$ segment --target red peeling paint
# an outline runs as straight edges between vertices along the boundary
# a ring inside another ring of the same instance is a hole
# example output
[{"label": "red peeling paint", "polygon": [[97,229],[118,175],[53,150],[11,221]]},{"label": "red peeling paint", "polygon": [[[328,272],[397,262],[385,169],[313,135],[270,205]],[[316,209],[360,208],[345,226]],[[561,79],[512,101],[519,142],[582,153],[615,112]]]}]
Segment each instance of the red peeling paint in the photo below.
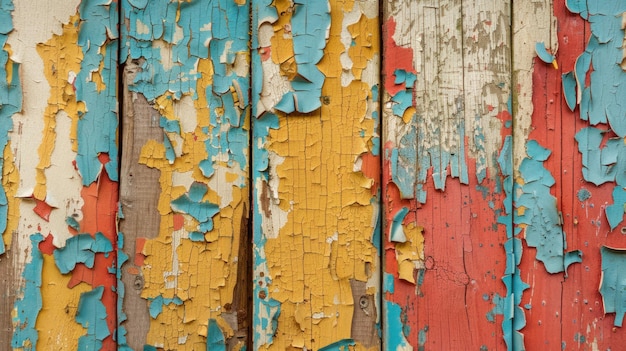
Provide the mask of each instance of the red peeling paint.
[{"label": "red peeling paint", "polygon": [[174,231],[177,231],[183,228],[184,222],[184,216],[180,214],[175,214],[173,220],[173,227]]},{"label": "red peeling paint", "polygon": [[262,61],[266,61],[271,58],[271,46],[266,46],[268,47],[262,47],[259,49],[259,53]]},{"label": "red peeling paint", "polygon": [[370,153],[365,153],[361,155],[362,163],[361,170],[366,177],[373,180],[373,185],[371,188],[372,195],[376,195],[380,187],[380,182],[379,178],[380,172],[380,156],[376,156]]},{"label": "red peeling paint", "polygon": [[43,240],[45,241],[40,242],[38,246],[40,252],[44,253],[42,254],[52,255],[55,248],[53,244],[53,236],[54,235],[50,234]]},{"label": "red peeling paint", "polygon": [[[110,180],[106,172],[101,172],[97,181],[82,189],[81,196],[84,200],[83,213],[83,219],[80,224],[81,232],[93,235],[98,232],[102,233],[113,245],[113,252],[109,254],[96,254],[93,270],[81,264],[77,264],[73,272],[69,285],[71,287],[81,282],[85,282],[93,287],[104,286],[102,302],[106,309],[107,316],[106,320],[110,335],[103,340],[102,350],[111,351],[116,350],[117,345],[113,338],[117,324],[117,296],[116,292],[117,284],[116,272],[117,246],[117,236],[116,227],[118,203],[118,183]],[[100,154],[101,163],[109,157],[105,154]]]},{"label": "red peeling paint", "polygon": [[413,64],[413,53],[411,49],[397,46],[393,36],[395,33],[396,23],[392,16],[384,25],[383,28],[384,58],[394,58],[392,59],[383,59],[383,71],[385,76],[388,77],[384,82],[385,88],[388,93],[393,96],[401,90],[406,88],[402,85],[397,85],[391,77],[395,76],[395,71],[399,69],[414,73]]},{"label": "red peeling paint", "polygon": [[53,207],[48,204],[44,201],[34,198],[33,198],[36,204],[33,210],[38,216],[45,220],[49,222],[49,218]]},{"label": "red peeling paint", "polygon": [[144,261],[146,257],[143,253],[143,249],[147,240],[146,238],[137,238],[135,242],[135,249],[136,247],[134,258],[134,264],[139,267],[143,266]]},{"label": "red peeling paint", "polygon": [[[611,233],[604,211],[605,202],[611,199],[613,184],[598,186],[585,182],[582,173],[582,157],[574,137],[578,131],[590,124],[581,120],[578,106],[573,113],[568,108],[562,93],[562,74],[573,70],[576,58],[585,50],[590,32],[589,25],[579,15],[568,12],[563,2],[554,2],[554,12],[558,26],[558,69],[537,59],[534,64],[533,81],[533,110],[530,140],[535,140],[553,153],[543,164],[557,180],[551,191],[558,200],[557,205],[562,214],[567,250],[582,250],[583,262],[568,267],[568,278],[561,274],[549,275],[535,259],[535,249],[524,246],[520,269],[524,279],[532,286],[524,293],[521,305],[530,305],[526,313],[526,326],[523,330],[527,350],[560,348],[564,342],[567,349],[588,350],[593,342],[593,349],[613,349],[626,343],[626,333],[613,327],[614,317],[603,313],[603,302],[598,290],[600,281],[601,263],[600,247],[604,245],[615,247],[626,247],[626,240],[618,231]],[[580,201],[575,194],[584,187],[592,194],[588,200]],[[590,83],[588,73],[586,85]]]}]

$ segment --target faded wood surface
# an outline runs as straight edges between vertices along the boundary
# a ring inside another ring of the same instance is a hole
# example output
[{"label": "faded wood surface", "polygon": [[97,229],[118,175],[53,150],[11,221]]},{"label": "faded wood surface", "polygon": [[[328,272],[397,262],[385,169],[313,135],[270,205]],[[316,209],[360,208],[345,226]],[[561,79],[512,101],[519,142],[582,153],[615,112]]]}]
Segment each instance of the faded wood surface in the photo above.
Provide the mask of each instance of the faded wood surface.
[{"label": "faded wood surface", "polygon": [[379,175],[378,98],[379,27],[377,1],[258,1],[253,1],[253,97],[254,271],[254,304],[253,337],[255,350],[332,349],[378,349],[380,342],[377,330],[379,321],[379,254],[377,245]]},{"label": "faded wood surface", "polygon": [[119,224],[119,230],[124,234],[125,248],[130,260],[122,267],[122,278],[125,288],[125,294],[122,307],[127,319],[124,324],[133,328],[127,328],[127,344],[134,349],[142,349],[146,341],[146,337],[149,326],[149,312],[147,302],[141,298],[141,293],[144,286],[144,277],[141,269],[143,257],[141,252],[143,240],[155,238],[159,232],[160,215],[156,209],[159,201],[159,192],[154,190],[159,189],[159,171],[139,164],[142,147],[150,140],[157,141],[163,140],[163,129],[159,126],[160,116],[152,107],[142,94],[131,92],[129,87],[133,82],[140,68],[137,61],[126,62],[123,73],[123,108],[121,173],[120,196],[120,201],[123,211],[123,219]]}]

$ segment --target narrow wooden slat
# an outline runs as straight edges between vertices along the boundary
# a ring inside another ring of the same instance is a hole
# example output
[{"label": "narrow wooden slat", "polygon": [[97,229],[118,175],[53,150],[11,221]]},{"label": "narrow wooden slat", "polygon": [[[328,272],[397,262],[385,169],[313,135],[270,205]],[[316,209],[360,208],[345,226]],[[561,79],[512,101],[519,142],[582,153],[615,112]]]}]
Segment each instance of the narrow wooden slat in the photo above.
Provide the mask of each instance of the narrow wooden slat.
[{"label": "narrow wooden slat", "polygon": [[513,246],[511,200],[512,186],[510,92],[510,3],[443,1],[398,1],[386,3],[384,11],[384,90],[383,94],[384,138],[383,198],[385,218],[384,235],[384,348],[391,351],[399,348],[428,349],[499,349],[512,342],[512,308],[506,300],[514,298],[511,284],[515,272],[506,272],[507,260],[514,260],[513,251],[507,254],[505,247]]},{"label": "narrow wooden slat", "polygon": [[163,140],[163,131],[159,124],[160,117],[142,94],[131,92],[129,88],[140,70],[138,62],[128,61],[125,66],[123,74],[123,111],[121,173],[120,201],[123,209],[123,219],[119,225],[119,230],[124,236],[126,252],[129,256],[129,262],[124,265],[122,278],[125,288],[125,294],[122,307],[127,319],[124,324],[132,327],[127,329],[127,344],[135,350],[143,348],[149,326],[149,314],[147,302],[140,297],[144,284],[144,279],[141,269],[141,247],[138,247],[137,239],[141,240],[154,238],[159,231],[160,216],[156,210],[159,198],[159,176],[158,170],[140,165],[139,161],[141,150],[149,140],[159,141]]},{"label": "narrow wooden slat", "polygon": [[378,95],[379,29],[377,1],[275,1],[255,0],[253,4],[252,72],[253,82],[253,156],[254,310],[253,330],[254,350],[338,349],[343,346],[354,345],[356,349],[379,349],[379,301],[379,208],[378,204],[379,178]]},{"label": "narrow wooden slat", "polygon": [[247,267],[250,257],[247,220],[249,208],[248,184],[249,112],[249,1],[203,0],[191,2],[150,1],[146,2],[123,1],[123,52],[127,73],[124,83],[124,112],[122,179],[122,202],[124,218],[120,227],[126,238],[125,250],[131,261],[123,267],[126,292],[125,309],[127,320],[121,324],[128,332],[128,344],[134,348],[174,350],[224,349],[241,350],[248,344],[249,282]]}]

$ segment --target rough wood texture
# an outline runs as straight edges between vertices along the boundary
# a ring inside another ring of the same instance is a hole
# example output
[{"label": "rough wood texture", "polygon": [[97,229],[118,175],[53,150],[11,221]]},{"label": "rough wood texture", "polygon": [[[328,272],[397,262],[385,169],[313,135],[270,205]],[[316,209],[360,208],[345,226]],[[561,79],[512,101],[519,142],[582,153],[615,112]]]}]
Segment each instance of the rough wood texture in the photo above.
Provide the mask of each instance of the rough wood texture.
[{"label": "rough wood texture", "polygon": [[385,2],[383,82],[384,150],[383,189],[385,221],[384,232],[385,264],[383,315],[385,350],[407,349],[499,349],[512,341],[512,313],[504,310],[505,301],[512,297],[511,284],[513,273],[505,270],[513,256],[503,248],[513,243],[510,192],[505,186],[511,186],[511,118],[508,106],[510,94],[510,2],[412,1]]},{"label": "rough wood texture", "polygon": [[129,262],[122,266],[123,275],[122,280],[125,286],[125,294],[122,307],[128,319],[124,323],[127,327],[127,342],[130,347],[136,350],[142,349],[145,343],[149,324],[148,302],[141,298],[141,294],[144,284],[144,279],[140,265],[142,252],[139,246],[143,240],[151,239],[157,236],[159,232],[160,215],[156,209],[160,193],[154,190],[159,188],[159,173],[157,169],[149,168],[139,164],[141,149],[149,140],[158,141],[163,140],[163,129],[159,126],[160,116],[148,102],[142,94],[131,92],[129,87],[133,82],[140,68],[139,63],[130,61],[125,64],[123,74],[123,113],[120,200],[123,211],[123,218],[119,224],[119,231],[124,234],[125,245],[124,250],[129,257]]},{"label": "rough wood texture", "polygon": [[378,99],[379,26],[377,1],[259,1],[253,1],[253,100],[254,264],[254,350],[289,350],[306,348],[311,350],[334,349],[355,345],[355,349],[378,349],[377,328],[379,309],[372,306],[379,294],[378,209],[379,174]]}]

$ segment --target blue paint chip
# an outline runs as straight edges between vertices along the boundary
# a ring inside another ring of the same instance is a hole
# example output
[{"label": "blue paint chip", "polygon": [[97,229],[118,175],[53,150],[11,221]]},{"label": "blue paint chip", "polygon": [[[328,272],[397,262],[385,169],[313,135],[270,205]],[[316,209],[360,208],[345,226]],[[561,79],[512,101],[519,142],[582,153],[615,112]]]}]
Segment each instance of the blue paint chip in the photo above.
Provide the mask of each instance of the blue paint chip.
[{"label": "blue paint chip", "polygon": [[92,349],[99,350],[102,346],[102,341],[110,335],[107,323],[107,317],[106,308],[102,302],[102,298],[104,290],[104,286],[99,286],[90,291],[81,293],[79,303],[75,320],[87,329],[87,334],[78,338],[78,350],[87,350]]},{"label": "blue paint chip", "polygon": [[208,323],[207,338],[206,351],[226,351],[226,340],[222,331],[219,327],[215,319],[210,319]]},{"label": "blue paint chip", "polygon": [[176,212],[190,215],[200,223],[200,231],[207,232],[213,229],[213,224],[212,217],[219,212],[219,206],[208,201],[201,201],[208,188],[206,184],[198,182],[194,182],[191,186],[189,192],[171,201],[170,206]]},{"label": "blue paint chip", "polygon": [[576,98],[577,100],[577,89],[576,80],[573,70],[562,75],[562,85],[567,106],[571,110],[569,111],[574,111],[577,103]]},{"label": "blue paint chip", "polygon": [[537,42],[535,45],[535,51],[538,57],[545,63],[551,63],[555,60],[555,56],[549,53],[546,48],[544,43],[542,42]]},{"label": "blue paint chip", "polygon": [[355,346],[356,344],[355,340],[351,339],[344,339],[340,340],[325,346],[319,349],[319,351],[348,351],[352,349],[350,346]]},{"label": "blue paint chip", "polygon": [[601,281],[600,292],[603,298],[604,309],[605,313],[615,313],[614,326],[621,327],[623,323],[624,314],[626,314],[626,250],[615,249],[604,246],[601,248],[602,266],[602,277]]}]

